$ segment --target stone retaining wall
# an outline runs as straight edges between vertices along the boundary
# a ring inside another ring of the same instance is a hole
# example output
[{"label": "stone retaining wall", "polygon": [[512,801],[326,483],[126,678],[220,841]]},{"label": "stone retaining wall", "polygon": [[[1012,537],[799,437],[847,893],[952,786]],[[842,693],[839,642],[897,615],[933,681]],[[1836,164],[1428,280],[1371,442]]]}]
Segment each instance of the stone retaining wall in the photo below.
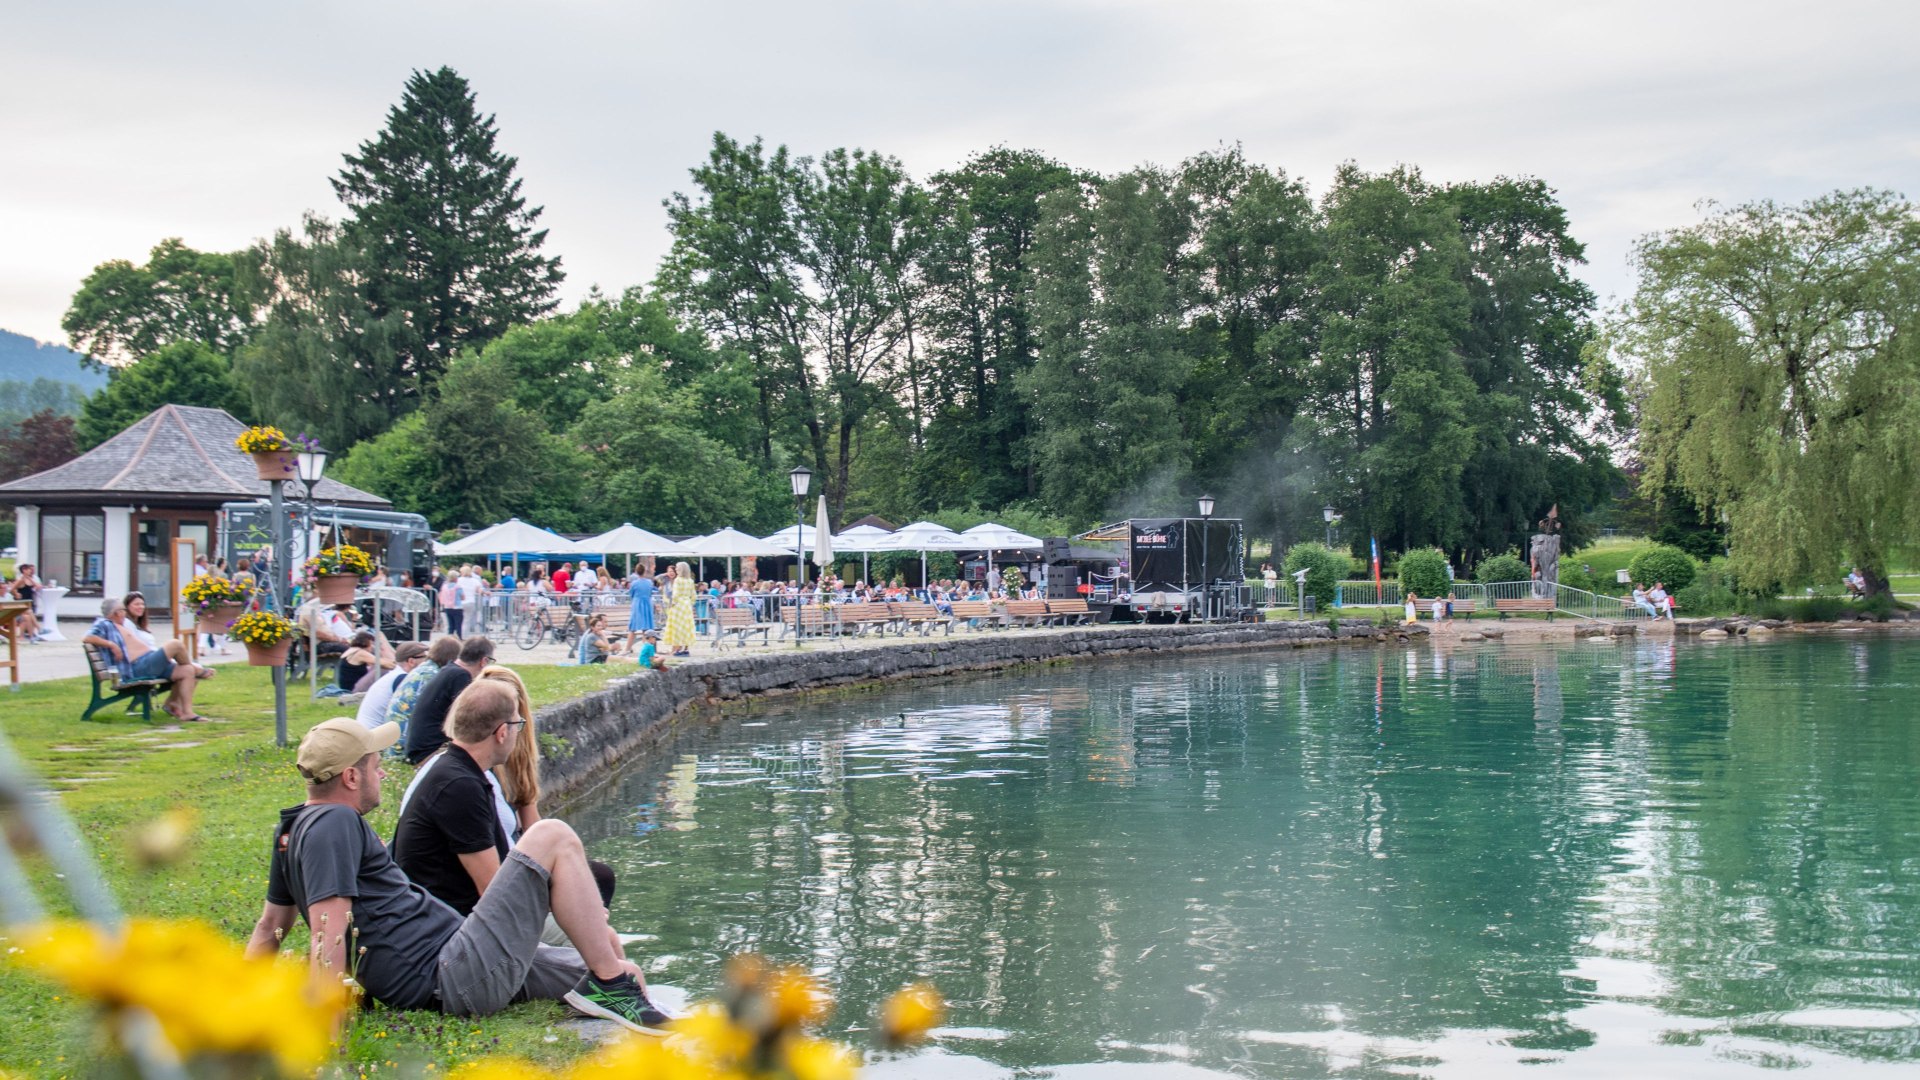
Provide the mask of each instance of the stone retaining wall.
[{"label": "stone retaining wall", "polygon": [[[550,754],[542,761],[542,794],[550,800],[587,791],[606,777],[612,764],[661,740],[671,729],[671,720],[684,709],[753,697],[906,678],[934,677],[1070,658],[1198,650],[1248,650],[1330,643],[1336,637],[1327,623],[1279,622],[1189,626],[1126,624],[1034,632],[958,632],[951,636],[913,637],[806,650],[751,646],[712,658],[681,662],[665,671],[619,677],[608,689],[544,708],[537,715],[538,731],[565,739],[572,752],[563,758]],[[1389,635],[1363,619],[1340,623],[1340,640],[1383,640]]]}]

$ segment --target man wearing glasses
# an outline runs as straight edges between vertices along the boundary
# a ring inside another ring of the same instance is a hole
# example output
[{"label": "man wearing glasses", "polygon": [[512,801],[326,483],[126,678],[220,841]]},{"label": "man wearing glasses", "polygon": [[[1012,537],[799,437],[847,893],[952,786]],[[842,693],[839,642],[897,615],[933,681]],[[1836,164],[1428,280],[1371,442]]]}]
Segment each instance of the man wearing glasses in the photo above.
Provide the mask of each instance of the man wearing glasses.
[{"label": "man wearing glasses", "polygon": [[[371,730],[344,716],[316,725],[302,740],[295,763],[308,784],[307,802],[283,811],[275,834],[266,902],[246,951],[251,958],[276,953],[298,914],[310,927],[310,961],[316,972],[336,978],[351,974],[373,999],[396,1009],[437,1009],[453,1016],[488,1015],[520,1000],[562,999],[577,1010],[655,1035],[669,1019],[648,1001],[638,968],[619,953],[579,838],[564,822],[536,821],[503,860],[496,846],[478,866],[485,895],[464,917],[407,877],[364,819],[381,802],[381,752],[398,740],[398,726],[390,722]],[[509,751],[520,722],[513,687],[490,681],[462,696],[451,754],[491,753],[494,739]],[[577,948],[541,946],[538,936],[551,912]],[[494,818],[489,795],[482,815]]]}]

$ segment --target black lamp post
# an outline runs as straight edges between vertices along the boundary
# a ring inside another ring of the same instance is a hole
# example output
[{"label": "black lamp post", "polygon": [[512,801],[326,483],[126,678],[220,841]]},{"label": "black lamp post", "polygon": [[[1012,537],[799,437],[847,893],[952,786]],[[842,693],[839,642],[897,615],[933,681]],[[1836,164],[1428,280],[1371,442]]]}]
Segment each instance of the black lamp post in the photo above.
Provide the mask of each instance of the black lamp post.
[{"label": "black lamp post", "polygon": [[1332,524],[1342,516],[1332,505],[1325,505],[1323,509],[1323,518],[1326,524],[1326,546],[1330,549],[1332,545],[1331,534]]},{"label": "black lamp post", "polygon": [[[805,582],[804,531],[804,500],[810,487],[811,471],[803,465],[790,470],[789,476],[791,489],[796,501],[796,535],[797,585],[803,589]],[[794,637],[796,649],[801,647],[800,595],[796,594],[794,607],[795,615]]]},{"label": "black lamp post", "polygon": [[1202,577],[1202,621],[1211,621],[1211,603],[1212,581],[1210,562],[1210,519],[1215,507],[1215,499],[1210,495],[1202,495],[1198,500],[1199,512],[1203,520],[1202,534],[1203,544]]},{"label": "black lamp post", "polygon": [[[315,506],[314,495],[315,488],[322,477],[328,460],[328,452],[317,445],[296,454],[296,474],[304,486],[306,498],[306,538],[303,546],[311,546],[314,527]],[[311,558],[315,553],[309,549],[304,555]]]}]

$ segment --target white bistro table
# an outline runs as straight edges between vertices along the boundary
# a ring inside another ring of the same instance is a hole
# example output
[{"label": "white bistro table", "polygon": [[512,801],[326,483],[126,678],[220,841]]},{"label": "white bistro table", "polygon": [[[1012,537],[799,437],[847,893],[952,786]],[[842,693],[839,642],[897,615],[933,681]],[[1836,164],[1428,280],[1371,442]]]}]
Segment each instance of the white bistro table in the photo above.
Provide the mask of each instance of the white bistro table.
[{"label": "white bistro table", "polygon": [[44,640],[62,641],[69,640],[59,632],[57,614],[59,601],[71,591],[67,587],[51,586],[42,584],[35,590],[36,616],[41,626]]}]

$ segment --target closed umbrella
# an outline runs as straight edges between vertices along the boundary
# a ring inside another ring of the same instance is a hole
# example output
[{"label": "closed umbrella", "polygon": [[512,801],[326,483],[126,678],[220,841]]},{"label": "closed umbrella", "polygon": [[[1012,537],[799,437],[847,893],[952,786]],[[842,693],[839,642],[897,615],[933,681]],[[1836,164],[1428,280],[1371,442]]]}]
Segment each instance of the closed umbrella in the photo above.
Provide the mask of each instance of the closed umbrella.
[{"label": "closed umbrella", "polygon": [[823,571],[832,565],[834,551],[826,501],[823,493],[819,498],[817,509],[817,518],[814,530],[816,538],[812,560],[817,568]]}]

